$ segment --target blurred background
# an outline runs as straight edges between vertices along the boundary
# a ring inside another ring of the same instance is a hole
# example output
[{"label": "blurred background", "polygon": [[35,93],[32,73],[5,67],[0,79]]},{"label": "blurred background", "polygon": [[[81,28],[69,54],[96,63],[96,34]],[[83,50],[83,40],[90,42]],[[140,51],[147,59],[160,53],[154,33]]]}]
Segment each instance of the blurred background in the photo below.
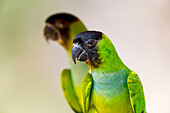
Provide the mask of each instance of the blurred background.
[{"label": "blurred background", "polygon": [[84,22],[88,29],[95,30],[99,30],[105,33],[113,42],[122,60],[128,67],[137,72],[141,79],[143,84],[146,98],[146,104],[148,113],[170,113],[170,73],[169,75],[170,67],[170,0],[106,0],[46,0],[0,0],[0,113],[71,113],[73,112],[65,100],[61,87],[60,78],[60,71],[64,68],[69,68],[66,55],[63,48],[55,42],[46,43],[43,34],[43,30],[45,19],[50,15],[59,12],[70,12],[77,16]]}]

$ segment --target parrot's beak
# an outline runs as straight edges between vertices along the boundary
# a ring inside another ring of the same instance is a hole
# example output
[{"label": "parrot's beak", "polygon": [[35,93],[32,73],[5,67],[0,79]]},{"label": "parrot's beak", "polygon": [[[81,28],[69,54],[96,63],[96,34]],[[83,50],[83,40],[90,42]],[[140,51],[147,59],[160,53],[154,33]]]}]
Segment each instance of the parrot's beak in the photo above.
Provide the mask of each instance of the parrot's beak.
[{"label": "parrot's beak", "polygon": [[49,38],[50,39],[55,41],[59,40],[59,36],[60,34],[58,30],[53,26],[49,24],[46,24],[45,28],[44,29],[44,35],[48,43]]},{"label": "parrot's beak", "polygon": [[73,61],[76,65],[76,60],[81,61],[88,61],[88,56],[86,51],[80,46],[76,44],[73,44],[73,47],[71,52]]}]

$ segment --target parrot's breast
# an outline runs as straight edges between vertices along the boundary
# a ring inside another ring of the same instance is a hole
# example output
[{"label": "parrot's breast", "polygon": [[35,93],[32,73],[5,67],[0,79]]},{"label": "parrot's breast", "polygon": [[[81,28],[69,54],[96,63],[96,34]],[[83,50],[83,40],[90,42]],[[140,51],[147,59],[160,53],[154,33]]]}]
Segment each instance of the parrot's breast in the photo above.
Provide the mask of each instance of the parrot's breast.
[{"label": "parrot's breast", "polygon": [[132,110],[130,102],[130,98],[128,90],[127,82],[128,70],[120,70],[119,72],[106,74],[98,73],[94,74],[93,79],[94,77],[92,92],[92,100],[97,110],[98,111],[102,113],[131,113]]},{"label": "parrot's breast", "polygon": [[77,62],[76,66],[74,63],[73,64],[71,57],[70,59],[70,68],[72,73],[72,77],[73,85],[75,89],[75,91],[79,101],[80,103],[81,94],[81,90],[82,92],[81,88],[84,76],[86,75],[89,69],[87,65],[85,63],[81,62]]}]

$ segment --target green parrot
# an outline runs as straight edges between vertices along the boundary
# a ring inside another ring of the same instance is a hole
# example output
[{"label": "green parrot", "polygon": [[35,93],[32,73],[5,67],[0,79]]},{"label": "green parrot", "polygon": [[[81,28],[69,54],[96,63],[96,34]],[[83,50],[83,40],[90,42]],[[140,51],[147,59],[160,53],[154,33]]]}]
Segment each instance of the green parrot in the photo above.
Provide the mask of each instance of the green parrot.
[{"label": "green parrot", "polygon": [[56,41],[61,45],[62,45],[66,52],[69,60],[70,68],[71,69],[64,69],[61,73],[61,79],[62,87],[65,97],[72,109],[76,112],[82,112],[81,101],[80,103],[81,93],[81,88],[84,76],[86,75],[89,69],[87,65],[81,62],[80,62],[76,65],[72,62],[71,51],[73,44],[72,39],[79,33],[87,30],[84,24],[75,16],[71,14],[65,13],[59,13],[53,15],[48,18],[47,18],[45,27],[44,28],[44,34],[47,41],[50,39],[54,41]]},{"label": "green parrot", "polygon": [[142,83],[141,82],[137,74],[133,71],[128,68],[121,60],[117,53],[115,48],[109,38],[104,34],[98,31],[86,31],[76,35],[74,39],[73,38],[72,58],[74,63],[76,64],[76,60],[84,62],[88,65],[89,69],[89,71],[86,75],[83,81],[82,90],[82,104],[83,112],[88,113],[146,113],[145,106],[145,100]]}]

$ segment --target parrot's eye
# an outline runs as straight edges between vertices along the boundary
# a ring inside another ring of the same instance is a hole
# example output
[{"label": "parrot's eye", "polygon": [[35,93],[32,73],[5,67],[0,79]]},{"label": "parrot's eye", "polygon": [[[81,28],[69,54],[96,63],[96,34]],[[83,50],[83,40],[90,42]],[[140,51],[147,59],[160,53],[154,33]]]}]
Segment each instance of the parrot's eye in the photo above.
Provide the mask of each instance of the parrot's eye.
[{"label": "parrot's eye", "polygon": [[95,41],[94,40],[90,40],[88,41],[88,45],[89,47],[93,46],[93,45]]}]

